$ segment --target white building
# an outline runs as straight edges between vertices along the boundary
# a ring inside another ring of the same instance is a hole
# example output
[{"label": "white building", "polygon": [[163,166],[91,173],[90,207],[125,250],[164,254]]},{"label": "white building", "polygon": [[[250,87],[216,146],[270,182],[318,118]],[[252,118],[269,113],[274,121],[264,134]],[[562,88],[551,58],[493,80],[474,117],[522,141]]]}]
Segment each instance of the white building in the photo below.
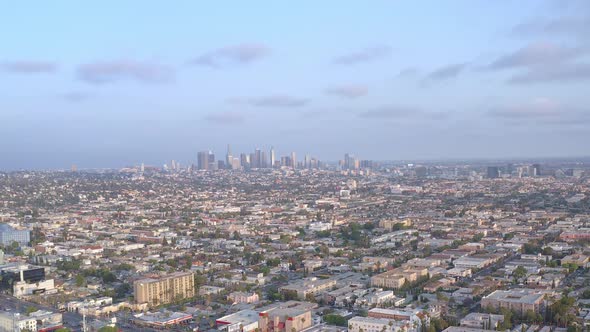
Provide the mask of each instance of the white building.
[{"label": "white building", "polygon": [[11,332],[15,331],[15,327],[18,328],[18,331],[22,330],[37,331],[37,320],[33,317],[24,316],[17,313],[5,312],[0,312],[0,332]]},{"label": "white building", "polygon": [[28,283],[25,281],[18,281],[13,284],[13,295],[18,298],[35,294],[45,293],[48,294],[54,294],[58,292],[55,288],[54,281],[55,280],[51,279],[44,280],[33,283]]},{"label": "white building", "polygon": [[405,321],[398,321],[391,319],[380,318],[364,317],[352,317],[348,322],[348,332],[391,332],[410,331],[410,326],[409,322]]}]

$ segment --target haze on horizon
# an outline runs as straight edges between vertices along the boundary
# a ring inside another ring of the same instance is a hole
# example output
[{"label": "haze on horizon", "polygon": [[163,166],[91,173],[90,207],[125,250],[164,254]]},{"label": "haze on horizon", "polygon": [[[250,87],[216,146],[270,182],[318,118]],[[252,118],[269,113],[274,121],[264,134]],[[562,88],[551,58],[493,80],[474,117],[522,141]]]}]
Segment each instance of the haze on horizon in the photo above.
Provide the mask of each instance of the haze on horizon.
[{"label": "haze on horizon", "polygon": [[0,170],[81,167],[117,167],[141,163],[160,165],[174,158],[182,162],[195,161],[197,151],[212,149],[221,159],[228,143],[236,153],[274,146],[279,157],[295,150],[300,157],[307,153],[323,160],[338,160],[347,151],[363,159],[387,160],[469,158],[510,158],[590,155],[590,1],[579,0],[465,1],[300,1],[291,3],[268,1],[246,2],[233,1],[157,3],[138,1],[71,2],[67,1],[6,3],[0,16],[0,92]]}]

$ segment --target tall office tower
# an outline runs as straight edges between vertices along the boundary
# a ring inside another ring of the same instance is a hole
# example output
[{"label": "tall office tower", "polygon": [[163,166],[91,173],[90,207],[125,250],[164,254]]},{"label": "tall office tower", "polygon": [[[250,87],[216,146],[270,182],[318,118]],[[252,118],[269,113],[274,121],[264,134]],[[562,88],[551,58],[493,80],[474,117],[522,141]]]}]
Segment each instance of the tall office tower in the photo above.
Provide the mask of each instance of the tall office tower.
[{"label": "tall office tower", "polygon": [[209,161],[209,151],[200,151],[199,153],[198,151],[197,165],[197,169],[202,170],[206,170],[208,169]]},{"label": "tall office tower", "polygon": [[499,171],[498,167],[494,166],[490,166],[488,167],[487,168],[487,177],[491,179],[494,179],[499,177]]},{"label": "tall office tower", "polygon": [[142,173],[145,171],[145,167],[144,163],[141,163],[140,170]]},{"label": "tall office tower", "polygon": [[249,163],[250,169],[257,168],[255,158],[256,160],[256,154],[254,152],[249,154]]},{"label": "tall office tower", "polygon": [[318,165],[318,160],[316,158],[312,158],[310,163],[310,167],[313,169],[317,169],[319,168]]},{"label": "tall office tower", "polygon": [[215,158],[214,152],[210,151],[208,153],[208,165],[207,169],[210,170],[217,170],[218,168],[218,164]]},{"label": "tall office tower", "polygon": [[270,167],[273,168],[274,168],[276,157],[274,147],[271,147],[270,152]]},{"label": "tall office tower", "polygon": [[540,164],[533,164],[532,167],[532,176],[540,176],[541,174],[541,168]]},{"label": "tall office tower", "polygon": [[171,162],[171,170],[175,171],[177,166],[176,167],[176,162],[177,161],[173,160]]},{"label": "tall office tower", "polygon": [[240,169],[240,158],[234,157],[236,158],[233,158],[232,162],[231,169],[237,170]]},{"label": "tall office tower", "polygon": [[261,168],[262,164],[261,154],[261,150],[258,148],[257,148],[254,153],[254,161],[251,163],[253,164],[252,167],[255,168]]},{"label": "tall office tower", "polygon": [[361,168],[373,168],[373,161],[369,160],[361,160],[360,164]]},{"label": "tall office tower", "polygon": [[287,156],[282,156],[280,161],[280,165],[283,166],[290,166],[290,164],[288,163],[290,163],[289,159],[291,159]]},{"label": "tall office tower", "polygon": [[295,170],[297,167],[297,163],[296,154],[297,153],[293,152],[291,154],[291,165]]},{"label": "tall office tower", "polygon": [[305,155],[304,160],[304,168],[308,169],[311,168],[311,157],[309,155]]},{"label": "tall office tower", "polygon": [[228,143],[227,147],[226,162],[225,160],[228,169],[231,169],[232,167],[233,157],[232,157],[230,145]]},{"label": "tall office tower", "polygon": [[268,159],[266,153],[266,151],[262,151],[261,154],[261,163],[260,167],[263,168],[268,168]]},{"label": "tall office tower", "polygon": [[242,153],[240,156],[240,160],[241,166],[243,166],[245,168],[249,168],[250,166],[250,156],[248,154]]}]

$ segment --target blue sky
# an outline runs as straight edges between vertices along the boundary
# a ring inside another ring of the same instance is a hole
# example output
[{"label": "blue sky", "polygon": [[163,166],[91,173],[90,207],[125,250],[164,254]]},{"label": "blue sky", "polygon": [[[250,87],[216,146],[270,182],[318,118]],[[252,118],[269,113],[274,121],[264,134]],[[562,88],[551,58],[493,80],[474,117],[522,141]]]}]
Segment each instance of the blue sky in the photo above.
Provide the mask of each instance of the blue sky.
[{"label": "blue sky", "polygon": [[228,142],[236,152],[275,146],[279,156],[293,151],[335,161],[347,151],[365,159],[397,159],[497,158],[589,155],[590,127],[589,91],[590,75],[590,2],[570,0],[542,1],[388,1],[257,1],[167,2],[121,1],[82,2],[68,1],[6,3],[0,15],[0,169],[90,167],[115,167],[142,163],[160,165],[174,158],[185,163],[196,160],[196,151],[212,149],[221,157]]}]

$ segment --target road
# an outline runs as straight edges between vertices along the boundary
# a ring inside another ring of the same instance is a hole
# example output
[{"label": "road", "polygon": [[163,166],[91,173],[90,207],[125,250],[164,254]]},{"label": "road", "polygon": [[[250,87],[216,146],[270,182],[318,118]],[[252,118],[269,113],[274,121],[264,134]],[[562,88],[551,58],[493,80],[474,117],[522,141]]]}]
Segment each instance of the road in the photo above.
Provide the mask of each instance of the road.
[{"label": "road", "polygon": [[[56,308],[54,308],[39,304],[30,302],[24,300],[18,299],[10,295],[4,294],[0,294],[0,301],[2,310],[18,311],[22,312],[29,306],[35,307],[39,309],[56,312]],[[62,314],[64,325],[65,326],[75,331],[75,328],[81,329],[80,328],[82,321],[82,317],[80,314],[71,312],[64,312]]]}]

